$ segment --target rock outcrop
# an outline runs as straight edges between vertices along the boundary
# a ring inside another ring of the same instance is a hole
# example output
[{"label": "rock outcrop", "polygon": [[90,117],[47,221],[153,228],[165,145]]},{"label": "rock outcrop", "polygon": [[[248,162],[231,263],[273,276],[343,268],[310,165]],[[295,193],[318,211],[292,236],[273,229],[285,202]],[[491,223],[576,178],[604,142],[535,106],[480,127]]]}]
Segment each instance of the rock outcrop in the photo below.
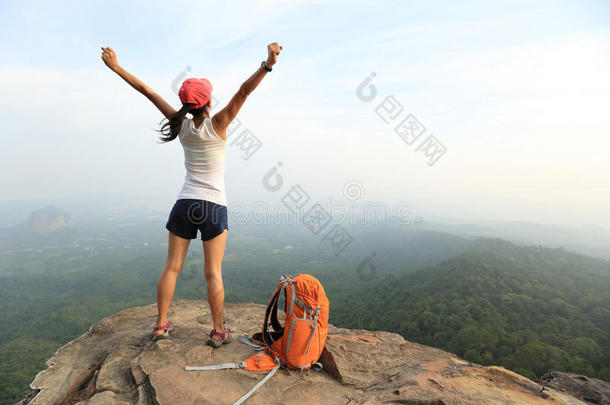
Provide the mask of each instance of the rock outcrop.
[{"label": "rock outcrop", "polygon": [[[171,339],[153,343],[149,338],[156,315],[156,305],[128,309],[94,323],[88,332],[59,349],[31,384],[32,392],[21,404],[137,405],[160,404],[231,404],[267,374],[239,369],[211,371],[184,371],[185,365],[201,365],[240,361],[251,355],[254,349],[236,340],[216,350],[204,344],[212,324],[208,304],[201,301],[174,301],[169,317],[176,326]],[[395,333],[337,328],[331,325],[325,350],[321,358],[324,367],[323,371],[310,370],[302,375],[298,372],[281,369],[248,400],[247,404],[316,404],[369,405],[393,403],[418,405],[455,404],[587,404],[559,389],[543,386],[501,367],[486,367],[469,362],[441,350],[410,342]],[[226,324],[234,331],[234,335],[253,333],[260,330],[265,307],[257,304],[227,303],[225,309]]]},{"label": "rock outcrop", "polygon": [[610,383],[601,380],[576,374],[552,371],[546,374],[541,377],[541,381],[545,386],[550,387],[569,394],[576,398],[584,400],[588,403],[597,404],[610,404]]}]

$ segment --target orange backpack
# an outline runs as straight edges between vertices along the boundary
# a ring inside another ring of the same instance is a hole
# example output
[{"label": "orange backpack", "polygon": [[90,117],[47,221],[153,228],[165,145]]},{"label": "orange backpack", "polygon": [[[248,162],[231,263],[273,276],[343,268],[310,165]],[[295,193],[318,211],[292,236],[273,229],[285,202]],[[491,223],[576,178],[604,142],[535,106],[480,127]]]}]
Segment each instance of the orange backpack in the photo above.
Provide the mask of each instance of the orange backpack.
[{"label": "orange backpack", "polygon": [[[243,368],[249,370],[270,370],[272,371],[234,404],[240,404],[273,375],[281,366],[291,369],[306,370],[315,365],[321,368],[321,364],[317,363],[322,353],[326,340],[328,327],[329,303],[321,283],[314,277],[308,274],[300,274],[296,276],[283,275],[266,309],[262,331],[251,336],[238,336],[240,341],[254,347],[260,351],[247,359],[238,363],[227,363],[215,365],[192,367],[187,366],[185,370],[213,370],[231,368]],[[285,314],[284,327],[280,323],[277,316],[278,304],[283,295],[285,303]]]}]

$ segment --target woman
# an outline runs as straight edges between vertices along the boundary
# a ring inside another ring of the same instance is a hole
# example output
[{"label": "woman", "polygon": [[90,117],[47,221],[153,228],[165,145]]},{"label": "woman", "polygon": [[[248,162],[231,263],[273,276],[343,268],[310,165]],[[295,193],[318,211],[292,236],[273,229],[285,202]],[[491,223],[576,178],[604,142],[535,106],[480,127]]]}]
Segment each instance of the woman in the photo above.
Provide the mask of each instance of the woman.
[{"label": "woman", "polygon": [[[261,65],[240,87],[227,106],[210,118],[212,84],[206,79],[188,79],[183,82],[179,92],[182,107],[177,111],[143,82],[119,66],[115,52],[109,47],[102,47],[102,59],[106,65],[134,88],[148,98],[161,112],[168,121],[160,128],[161,141],[168,142],[178,137],[184,149],[186,173],[184,185],[170,214],[166,226],[169,232],[169,243],[167,260],[157,286],[158,319],[153,331],[153,339],[167,338],[173,326],[167,319],[168,310],[174,293],[176,281],[182,269],[191,239],[195,238],[200,230],[204,253],[204,272],[207,285],[207,294],[214,325],[207,342],[216,348],[232,340],[231,334],[224,326],[223,317],[224,295],[221,267],[224,254],[228,230],[226,201],[224,185],[224,166],[227,127],[236,116],[245,101],[275,64],[282,47],[275,42],[268,45],[268,57]],[[188,112],[193,118],[186,118]]]}]

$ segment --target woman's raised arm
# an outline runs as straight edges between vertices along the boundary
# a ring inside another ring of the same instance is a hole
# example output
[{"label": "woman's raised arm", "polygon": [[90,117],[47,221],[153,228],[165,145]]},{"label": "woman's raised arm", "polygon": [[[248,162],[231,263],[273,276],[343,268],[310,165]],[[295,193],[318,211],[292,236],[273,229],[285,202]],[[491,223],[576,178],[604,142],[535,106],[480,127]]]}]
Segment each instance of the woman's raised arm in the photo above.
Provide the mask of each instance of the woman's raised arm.
[{"label": "woman's raised arm", "polygon": [[[226,106],[212,117],[212,120],[215,128],[217,128],[218,132],[224,132],[233,119],[234,119],[244,103],[249,94],[253,92],[266,74],[268,72],[261,66],[244,82]],[[269,67],[271,67],[276,64],[278,55],[283,48],[276,42],[275,42],[268,45],[268,55],[266,63]]]},{"label": "woman's raised arm", "polygon": [[102,59],[108,68],[109,68],[116,73],[135,89],[149,99],[161,112],[168,120],[176,112],[174,108],[169,105],[165,100],[139,79],[121,67],[118,63],[115,51],[108,47],[101,47],[102,51]]}]

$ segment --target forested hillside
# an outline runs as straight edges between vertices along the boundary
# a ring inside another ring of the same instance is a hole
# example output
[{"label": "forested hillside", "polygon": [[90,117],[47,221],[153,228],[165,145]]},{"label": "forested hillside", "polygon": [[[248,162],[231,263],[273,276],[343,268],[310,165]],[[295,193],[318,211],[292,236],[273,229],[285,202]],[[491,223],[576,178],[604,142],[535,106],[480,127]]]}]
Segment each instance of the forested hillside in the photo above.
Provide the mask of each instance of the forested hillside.
[{"label": "forested hillside", "polygon": [[[563,250],[516,246],[500,240],[473,239],[397,226],[373,225],[350,228],[355,242],[339,256],[301,225],[258,225],[254,226],[233,226],[223,266],[226,301],[266,303],[281,274],[309,273],[318,277],[325,287],[331,303],[330,321],[337,326],[387,330],[400,333],[407,339],[446,349],[475,362],[502,365],[534,378],[549,369],[573,371],[609,380],[610,271],[609,262],[568,253]],[[13,404],[27,392],[27,385],[56,349],[84,332],[96,320],[128,307],[155,302],[157,280],[165,260],[167,236],[159,232],[163,219],[126,218],[58,230],[43,238],[6,238],[1,241],[0,284],[0,323],[7,326],[0,330],[0,404]],[[193,241],[176,290],[176,298],[205,299],[201,241]]]},{"label": "forested hillside", "polygon": [[340,293],[334,301],[333,311],[335,323],[350,327],[387,330],[399,332],[407,339],[451,351],[468,360],[486,365],[498,364],[534,379],[549,370],[571,371],[610,381],[610,262],[569,253],[563,250],[531,247],[519,247],[500,240],[482,240],[475,250],[450,259],[435,267],[424,269],[414,274],[401,276],[392,275],[357,290],[356,294]]}]

